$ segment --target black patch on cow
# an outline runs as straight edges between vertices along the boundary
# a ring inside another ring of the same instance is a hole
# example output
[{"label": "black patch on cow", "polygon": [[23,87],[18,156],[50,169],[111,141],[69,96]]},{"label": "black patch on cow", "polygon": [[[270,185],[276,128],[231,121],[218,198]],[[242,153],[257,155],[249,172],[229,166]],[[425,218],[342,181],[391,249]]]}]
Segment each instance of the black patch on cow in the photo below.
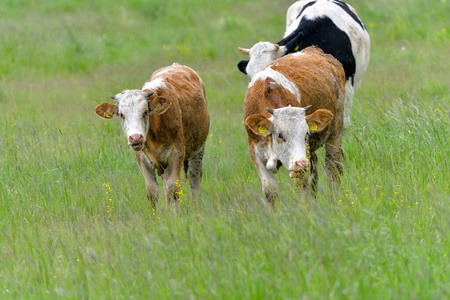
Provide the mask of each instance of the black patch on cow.
[{"label": "black patch on cow", "polygon": [[239,70],[245,74],[247,74],[246,69],[247,66],[249,62],[249,60],[243,61],[245,60],[243,60],[239,62],[238,65],[237,64]]},{"label": "black patch on cow", "polygon": [[286,54],[294,52],[297,46],[299,52],[307,47],[315,45],[322,49],[325,53],[333,55],[343,66],[347,80],[351,79],[352,81],[355,73],[356,67],[354,56],[352,52],[351,42],[347,34],[336,26],[330,18],[325,16],[311,20],[303,18],[296,30],[277,44],[281,45],[285,45],[287,49],[287,53]]},{"label": "black patch on cow", "polygon": [[364,25],[360,19],[359,20],[358,16],[353,13],[349,8],[347,4],[341,1],[337,0],[333,0],[333,3],[337,5],[342,8],[345,12],[353,18],[355,22],[356,22],[360,25],[363,30],[367,30],[366,29]]}]

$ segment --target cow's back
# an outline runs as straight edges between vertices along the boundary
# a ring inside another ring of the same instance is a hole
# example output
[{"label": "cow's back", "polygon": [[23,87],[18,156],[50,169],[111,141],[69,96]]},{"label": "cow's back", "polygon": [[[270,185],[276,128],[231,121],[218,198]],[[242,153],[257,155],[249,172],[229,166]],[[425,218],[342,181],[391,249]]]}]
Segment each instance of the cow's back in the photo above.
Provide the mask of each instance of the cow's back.
[{"label": "cow's back", "polygon": [[186,150],[186,157],[188,158],[198,150],[200,146],[204,144],[208,135],[209,129],[209,114],[207,108],[205,93],[205,87],[201,79],[195,71],[188,67],[176,64],[155,71],[151,76],[150,81],[162,79],[166,88],[158,88],[157,91],[158,96],[166,97],[172,101],[173,108],[172,112],[181,111],[182,128]]},{"label": "cow's back", "polygon": [[[299,91],[300,97],[300,107],[312,105],[311,112],[320,108],[330,110],[334,115],[336,112],[336,101],[345,93],[345,74],[341,64],[332,56],[323,52],[320,48],[314,47],[309,47],[300,52],[285,56],[277,60],[268,66],[274,70],[283,74],[289,80],[295,84]],[[290,105],[298,106],[295,102]]]},{"label": "cow's back", "polygon": [[[195,71],[188,67],[174,63],[173,65],[157,70],[150,77],[149,82],[156,82],[154,85],[155,96],[165,97],[172,102],[172,106],[163,116],[167,118],[167,122],[171,122],[171,127],[175,127],[173,123],[181,123],[178,129],[174,128],[177,132],[182,131],[183,141],[186,148],[186,159],[188,159],[198,151],[205,142],[209,131],[209,115],[206,103],[205,91],[205,87],[201,79]],[[177,121],[181,118],[181,122]]]}]

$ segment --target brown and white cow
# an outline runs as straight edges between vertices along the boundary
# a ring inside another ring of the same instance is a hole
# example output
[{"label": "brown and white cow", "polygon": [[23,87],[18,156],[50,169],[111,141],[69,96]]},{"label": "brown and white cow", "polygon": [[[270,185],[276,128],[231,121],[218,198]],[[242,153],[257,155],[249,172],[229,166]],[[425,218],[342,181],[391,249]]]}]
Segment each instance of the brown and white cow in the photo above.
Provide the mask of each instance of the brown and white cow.
[{"label": "brown and white cow", "polygon": [[306,188],[308,180],[311,182],[313,190],[316,191],[318,178],[316,150],[325,144],[326,152],[326,168],[330,185],[339,184],[342,171],[342,166],[340,162],[342,155],[341,142],[343,127],[345,87],[345,75],[342,65],[332,56],[313,46],[306,48],[302,51],[279,58],[253,77],[249,85],[244,104],[245,123],[248,136],[248,150],[260,177],[263,191],[268,201],[273,204],[277,194],[276,182],[273,175],[283,164],[290,172],[290,177],[296,180],[298,184]]},{"label": "brown and white cow", "polygon": [[201,79],[195,71],[185,66],[175,64],[155,71],[141,89],[128,90],[111,97],[116,100],[116,104],[103,103],[97,106],[95,111],[98,116],[108,119],[118,116],[121,120],[123,131],[131,148],[136,151],[136,159],[144,178],[148,197],[155,208],[158,197],[159,189],[155,172],[162,177],[165,194],[168,200],[177,200],[180,193],[180,176],[183,166],[186,175],[189,171],[189,180],[193,199],[197,198],[198,191],[202,176],[202,160],[204,153],[204,149],[209,130],[209,115],[205,95],[205,87]]}]

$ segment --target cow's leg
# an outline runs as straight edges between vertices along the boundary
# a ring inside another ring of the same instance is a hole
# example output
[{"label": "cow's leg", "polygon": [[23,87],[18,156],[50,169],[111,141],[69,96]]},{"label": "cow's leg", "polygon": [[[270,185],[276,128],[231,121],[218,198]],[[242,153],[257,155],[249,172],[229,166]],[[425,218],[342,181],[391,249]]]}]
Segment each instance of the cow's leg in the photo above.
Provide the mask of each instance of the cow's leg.
[{"label": "cow's leg", "polygon": [[147,197],[151,202],[153,209],[156,209],[156,204],[159,197],[159,187],[157,181],[155,170],[153,163],[141,152],[137,152],[136,156],[139,167],[144,178],[145,182]]},{"label": "cow's leg", "polygon": [[202,161],[204,154],[204,145],[203,145],[198,153],[190,160],[189,165],[189,182],[190,184],[192,197],[194,201],[198,199],[198,191],[202,178],[203,171],[202,168]]},{"label": "cow's leg", "polygon": [[166,207],[169,202],[174,202],[178,201],[179,197],[182,193],[181,186],[182,183],[180,179],[181,172],[184,165],[184,148],[182,153],[180,156],[180,151],[175,150],[172,155],[167,168],[165,170],[162,176],[166,199]]},{"label": "cow's leg", "polygon": [[317,190],[318,176],[317,165],[317,156],[315,152],[311,153],[309,160],[310,162],[310,171],[308,176],[304,176],[297,178],[295,178],[295,182],[297,189],[300,189],[304,191],[311,191],[312,189],[314,196]]},{"label": "cow's leg", "polygon": [[277,184],[275,179],[271,171],[266,168],[265,165],[258,165],[257,168],[260,179],[261,180],[262,190],[267,200],[272,206],[274,205],[278,195],[277,190]]},{"label": "cow's leg", "polygon": [[344,127],[348,127],[351,123],[350,117],[351,109],[353,103],[354,89],[353,85],[351,84],[351,80],[348,80],[345,84],[345,95],[344,114]]},{"label": "cow's leg", "polygon": [[261,182],[262,190],[267,200],[272,206],[274,205],[278,195],[277,192],[277,184],[272,172],[266,167],[267,162],[267,158],[264,157],[267,151],[267,147],[271,147],[267,144],[267,145],[260,144],[259,147],[249,141],[249,151],[252,161],[256,168]]},{"label": "cow's leg", "polygon": [[340,185],[340,180],[343,173],[343,167],[341,161],[343,156],[343,152],[341,146],[341,134],[334,136],[325,144],[326,156],[325,160],[325,164],[329,186],[333,189]]},{"label": "cow's leg", "polygon": [[315,152],[313,152],[311,153],[310,162],[310,179],[309,179],[312,190],[314,194],[317,192],[318,178],[317,160],[317,156]]}]

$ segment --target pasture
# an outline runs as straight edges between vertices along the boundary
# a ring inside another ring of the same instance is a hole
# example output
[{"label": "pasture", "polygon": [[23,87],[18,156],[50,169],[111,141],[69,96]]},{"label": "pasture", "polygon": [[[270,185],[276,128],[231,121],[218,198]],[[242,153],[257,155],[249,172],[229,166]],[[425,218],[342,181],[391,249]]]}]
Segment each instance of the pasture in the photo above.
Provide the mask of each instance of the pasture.
[{"label": "pasture", "polygon": [[[244,57],[236,47],[250,47],[259,40],[278,41],[284,32],[286,10],[293,1],[208,0],[90,0],[68,1],[2,0],[0,6],[0,294],[2,299],[327,299],[450,299],[450,79],[448,52],[450,48],[450,7],[447,0],[349,1],[368,28],[372,42],[371,61],[361,88],[356,91],[352,112],[352,126],[345,130],[343,140],[345,155],[344,174],[340,188],[332,195],[328,189],[323,170],[323,148],[319,153],[319,193],[316,199],[307,199],[295,190],[285,168],[276,175],[280,192],[276,212],[267,207],[258,177],[247,151],[247,139],[243,123],[243,101],[249,80],[235,66]],[[175,62],[188,65],[197,71],[205,83],[211,122],[204,160],[204,175],[198,203],[191,203],[188,183],[183,184],[180,202],[175,208],[166,208],[162,198],[155,212],[146,198],[143,179],[117,120],[106,121],[95,116],[94,107],[124,89],[140,88],[155,70]]]}]

